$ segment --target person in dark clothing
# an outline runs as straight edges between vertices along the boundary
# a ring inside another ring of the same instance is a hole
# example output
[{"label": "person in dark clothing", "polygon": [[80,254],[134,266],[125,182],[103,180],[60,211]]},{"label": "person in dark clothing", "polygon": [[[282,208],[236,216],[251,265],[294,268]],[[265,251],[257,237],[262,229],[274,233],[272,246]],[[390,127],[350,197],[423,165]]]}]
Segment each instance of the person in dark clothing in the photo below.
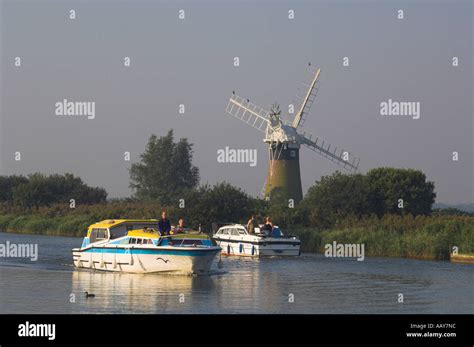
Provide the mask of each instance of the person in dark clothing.
[{"label": "person in dark clothing", "polygon": [[169,219],[167,219],[167,213],[164,211],[162,211],[161,216],[161,218],[158,224],[159,231],[161,235],[169,235],[171,230],[171,223]]},{"label": "person in dark clothing", "polygon": [[265,223],[263,227],[262,226],[262,231],[267,231],[268,235],[271,235],[271,233],[273,229],[273,226],[270,217],[266,217],[265,219]]}]

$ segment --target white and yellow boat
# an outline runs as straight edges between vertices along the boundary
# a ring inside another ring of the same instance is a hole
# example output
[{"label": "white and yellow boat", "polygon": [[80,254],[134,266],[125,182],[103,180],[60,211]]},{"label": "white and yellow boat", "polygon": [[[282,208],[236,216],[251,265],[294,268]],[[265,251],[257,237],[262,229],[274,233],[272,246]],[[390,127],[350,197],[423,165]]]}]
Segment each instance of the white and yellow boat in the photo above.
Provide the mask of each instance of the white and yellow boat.
[{"label": "white and yellow boat", "polygon": [[209,271],[216,255],[221,251],[220,247],[213,245],[211,239],[205,234],[197,232],[188,232],[165,236],[159,234],[157,220],[134,220],[118,219],[116,220],[106,220],[93,224],[89,227],[81,247],[72,249],[74,265],[79,268],[85,268],[108,271],[135,273],[203,274]]}]

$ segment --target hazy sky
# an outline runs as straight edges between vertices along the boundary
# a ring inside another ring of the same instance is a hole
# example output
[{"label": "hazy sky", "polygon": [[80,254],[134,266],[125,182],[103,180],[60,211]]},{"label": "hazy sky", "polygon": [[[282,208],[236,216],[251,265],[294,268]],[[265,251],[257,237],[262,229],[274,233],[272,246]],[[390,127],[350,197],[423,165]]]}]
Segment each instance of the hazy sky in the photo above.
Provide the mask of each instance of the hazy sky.
[{"label": "hazy sky", "polygon": [[[112,198],[130,195],[128,169],[131,163],[123,160],[123,152],[130,151],[133,162],[138,160],[150,134],[163,135],[172,127],[177,137],[186,137],[195,145],[194,163],[200,168],[201,182],[227,181],[256,196],[263,187],[268,157],[262,133],[224,113],[231,90],[266,109],[276,100],[285,112],[308,76],[307,62],[322,68],[322,77],[319,94],[304,125],[305,129],[337,146],[342,146],[361,158],[360,169],[365,172],[380,165],[421,169],[435,182],[438,202],[453,203],[474,202],[473,173],[473,5],[471,1],[174,1],[0,1],[1,40],[0,174],[57,173],[70,172],[83,178],[88,184],[105,187]],[[304,147],[301,152],[302,179],[304,191],[323,175],[331,174],[339,167]],[[92,101],[96,103],[95,118],[55,116],[55,104],[65,98],[71,101]],[[227,147],[238,149],[258,149],[258,165],[217,163],[217,150]],[[421,118],[380,116],[380,103],[389,100],[420,103]],[[405,20],[396,19],[398,9],[404,9]],[[123,58],[131,57],[131,67],[123,67]],[[459,162],[452,161],[452,151],[459,151]],[[76,20],[69,19],[69,9],[76,10]],[[185,104],[185,114],[178,114],[178,104]],[[185,9],[185,20],[178,19],[179,9]],[[452,57],[459,57],[459,66],[452,67]],[[15,57],[21,57],[21,67],[14,67]],[[21,161],[14,161],[15,151],[21,151]],[[289,9],[295,10],[295,19],[288,19]],[[240,67],[234,67],[234,57],[240,57]],[[350,67],[341,64],[347,55]]]}]

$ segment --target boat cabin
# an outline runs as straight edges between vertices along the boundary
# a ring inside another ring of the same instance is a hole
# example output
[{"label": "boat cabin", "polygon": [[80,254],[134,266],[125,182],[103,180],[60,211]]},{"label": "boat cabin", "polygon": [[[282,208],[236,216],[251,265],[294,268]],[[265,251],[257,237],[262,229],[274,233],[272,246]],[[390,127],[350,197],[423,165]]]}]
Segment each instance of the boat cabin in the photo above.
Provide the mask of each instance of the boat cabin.
[{"label": "boat cabin", "polygon": [[[247,230],[245,226],[240,224],[235,224],[233,225],[229,225],[221,227],[214,235],[218,236],[222,236],[226,235],[231,236],[239,236],[250,235]],[[262,231],[262,226],[255,228],[255,235],[263,237],[264,236],[276,238],[283,237],[283,233],[278,226],[274,226],[272,231],[269,236],[267,231]]]},{"label": "boat cabin", "polygon": [[233,225],[229,225],[221,227],[216,233],[215,235],[222,235],[239,236],[248,235],[248,233],[244,225],[235,224]]},{"label": "boat cabin", "polygon": [[83,248],[93,243],[105,243],[113,245],[148,245],[171,246],[193,246],[197,247],[202,246],[212,246],[212,243],[206,234],[201,234],[192,232],[180,233],[162,237],[158,230],[158,220],[105,220],[91,225],[88,229],[87,235],[84,239],[82,245]]},{"label": "boat cabin", "polygon": [[102,241],[108,241],[120,238],[128,235],[131,236],[137,236],[132,243],[139,244],[143,244],[145,239],[147,245],[149,239],[156,239],[159,237],[158,228],[158,221],[153,219],[151,220],[131,220],[118,219],[114,220],[106,220],[90,225],[88,229],[87,234],[83,241],[82,247],[85,247],[90,244]]}]

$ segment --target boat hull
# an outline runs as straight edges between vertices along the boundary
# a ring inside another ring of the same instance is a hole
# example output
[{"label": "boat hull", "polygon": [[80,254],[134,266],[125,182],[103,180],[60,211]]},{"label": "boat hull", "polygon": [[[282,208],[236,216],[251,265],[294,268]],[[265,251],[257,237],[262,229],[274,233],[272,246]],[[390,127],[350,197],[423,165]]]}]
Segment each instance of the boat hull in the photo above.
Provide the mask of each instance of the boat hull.
[{"label": "boat hull", "polygon": [[221,247],[223,255],[238,256],[263,257],[274,256],[300,256],[300,241],[286,241],[280,240],[276,241],[256,242],[250,242],[219,239],[215,239],[217,245]]},{"label": "boat hull", "polygon": [[74,266],[80,268],[84,268],[98,270],[131,273],[157,273],[180,274],[188,275],[193,274],[201,274],[209,272],[214,259],[221,249],[218,247],[208,247],[198,248],[194,247],[138,248],[126,247],[91,247],[84,249],[72,249]]}]

